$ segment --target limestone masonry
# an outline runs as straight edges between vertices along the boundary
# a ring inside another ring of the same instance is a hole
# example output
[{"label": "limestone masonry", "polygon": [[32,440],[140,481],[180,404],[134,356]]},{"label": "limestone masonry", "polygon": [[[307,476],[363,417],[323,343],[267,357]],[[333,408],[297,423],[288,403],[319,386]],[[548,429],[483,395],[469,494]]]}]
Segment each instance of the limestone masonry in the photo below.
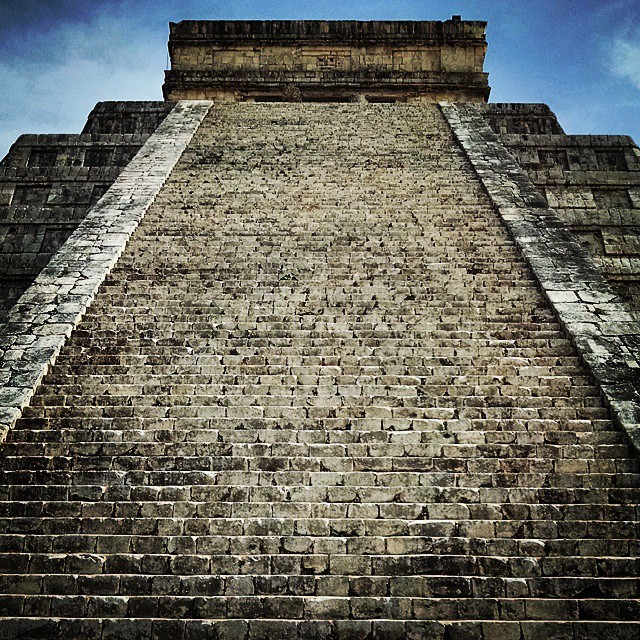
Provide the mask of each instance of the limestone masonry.
[{"label": "limestone masonry", "polygon": [[461,100],[485,101],[489,96],[488,75],[482,72],[486,49],[485,22],[461,22],[459,16],[446,22],[277,21],[267,22],[184,21],[170,24],[169,50],[172,64],[163,87],[166,99],[214,99],[228,101],[343,101],[358,96],[370,102]]},{"label": "limestone masonry", "polygon": [[640,151],[628,136],[567,136],[547,105],[488,103],[485,24],[453,18],[447,22],[191,21],[171,24],[164,102],[99,103],[80,135],[21,135],[0,165],[0,529],[0,640],[640,640],[640,323]]}]

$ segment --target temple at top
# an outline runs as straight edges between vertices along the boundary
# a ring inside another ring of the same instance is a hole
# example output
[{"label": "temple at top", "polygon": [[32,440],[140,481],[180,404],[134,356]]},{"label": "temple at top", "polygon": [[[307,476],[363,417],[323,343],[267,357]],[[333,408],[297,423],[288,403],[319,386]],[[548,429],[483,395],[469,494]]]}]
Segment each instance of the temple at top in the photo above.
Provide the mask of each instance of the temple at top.
[{"label": "temple at top", "polygon": [[163,92],[166,100],[205,99],[228,101],[292,101],[347,102],[360,99],[372,102],[457,101],[487,101],[489,94],[488,75],[483,70],[486,48],[486,23],[462,21],[458,15],[445,22],[347,21],[246,21],[186,21],[170,24],[169,50],[172,67],[166,74]]}]

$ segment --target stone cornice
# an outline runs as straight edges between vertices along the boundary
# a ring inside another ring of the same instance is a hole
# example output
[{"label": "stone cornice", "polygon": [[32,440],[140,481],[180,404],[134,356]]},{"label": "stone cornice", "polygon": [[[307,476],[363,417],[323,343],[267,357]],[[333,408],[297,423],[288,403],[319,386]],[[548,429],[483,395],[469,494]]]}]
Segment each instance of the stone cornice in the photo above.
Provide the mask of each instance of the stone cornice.
[{"label": "stone cornice", "polygon": [[222,21],[188,20],[170,24],[170,43],[194,43],[214,40],[221,44],[261,42],[272,44],[317,43],[362,44],[373,43],[406,44],[410,43],[433,44],[463,41],[470,44],[486,44],[486,22],[478,21],[451,20],[443,21],[325,21],[319,20],[283,21]]}]

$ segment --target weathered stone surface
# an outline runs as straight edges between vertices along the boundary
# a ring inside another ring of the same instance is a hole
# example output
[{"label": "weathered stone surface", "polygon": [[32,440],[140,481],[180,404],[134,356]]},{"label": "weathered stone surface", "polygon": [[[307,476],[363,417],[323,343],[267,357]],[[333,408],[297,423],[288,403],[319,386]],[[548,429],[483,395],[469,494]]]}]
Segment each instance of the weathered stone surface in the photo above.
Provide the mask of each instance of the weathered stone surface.
[{"label": "weathered stone surface", "polygon": [[482,71],[486,49],[485,22],[462,21],[458,15],[445,22],[427,21],[185,21],[170,24],[169,52],[171,59],[171,69],[165,72],[164,96],[168,99],[212,99],[224,101],[331,101],[348,102],[360,99],[375,102],[425,100],[457,100],[486,101],[489,94],[488,75]]},{"label": "weathered stone surface", "polygon": [[91,302],[98,288],[117,261],[131,235],[163,184],[206,112],[209,103],[192,102],[178,105],[110,189],[101,199],[10,312],[0,337],[0,395],[3,405],[0,426],[0,432],[4,434],[14,423],[18,411],[26,405],[50,365]]},{"label": "weathered stone surface", "polygon": [[177,103],[169,101],[160,102],[146,101],[142,102],[126,101],[121,102],[113,101],[104,101],[97,104],[91,112],[83,129],[82,134],[115,135],[149,135],[154,132]]},{"label": "weathered stone surface", "polygon": [[[596,380],[615,418],[634,445],[638,447],[640,426],[640,362],[637,351],[630,348],[625,339],[626,335],[637,335],[638,325],[630,308],[618,299],[585,250],[566,229],[553,210],[546,205],[523,171],[482,118],[481,111],[469,105],[442,105],[443,112],[488,193],[558,316]],[[530,204],[537,201],[536,206],[531,209]]]},{"label": "weathered stone surface", "polygon": [[22,135],[0,163],[0,323],[4,320],[9,310],[75,229],[91,207],[100,199],[174,105],[168,102],[118,103],[98,103],[89,117],[82,135]]},{"label": "weathered stone surface", "polygon": [[491,104],[480,106],[481,113],[548,203],[556,212],[565,225],[576,237],[592,256],[597,266],[618,294],[631,303],[636,313],[640,312],[640,150],[628,136],[565,135],[546,105]]},{"label": "weathered stone surface", "polygon": [[[639,476],[634,452],[613,424],[597,388],[436,105],[233,104],[212,106],[97,293],[88,287],[65,303],[64,314],[84,314],[2,449],[0,490],[0,607],[14,618],[0,621],[4,637],[25,637],[36,619],[65,615],[67,639],[87,621],[103,637],[250,638],[434,638],[578,638],[594,632],[637,638],[640,607],[637,578]],[[509,172],[496,197],[549,283],[550,299],[577,324],[625,338],[629,322],[578,244],[570,244],[564,267],[534,241],[540,214],[554,233],[560,227],[519,173]],[[44,284],[41,293],[26,296],[31,307],[11,324],[17,329],[59,312],[56,288]],[[52,321],[54,334],[4,341],[17,364],[28,349],[46,349],[65,323]],[[125,222],[112,224],[117,243],[105,243],[101,257],[127,238],[130,198],[113,195],[111,202]],[[84,263],[80,252],[49,266],[70,288]],[[585,332],[595,354],[602,350],[601,333]],[[500,177],[505,167],[489,154],[483,161]],[[186,115],[178,106],[156,135]],[[77,247],[92,253],[96,243],[89,238]],[[34,370],[15,366],[27,380]]]},{"label": "weathered stone surface", "polygon": [[[616,295],[636,272],[624,260],[636,250],[638,149],[625,137],[567,136],[545,105],[429,105],[438,98],[485,100],[484,24],[453,19],[445,23],[189,22],[172,25],[172,61],[165,90],[236,103],[99,103],[80,137],[43,136],[18,142],[0,187],[0,203],[17,221],[49,227],[65,210],[76,225],[92,202],[89,185],[117,180],[12,311],[0,340],[0,423],[7,439],[0,449],[0,638],[216,640],[420,640],[640,639],[638,460],[640,409],[637,392],[638,316]],[[30,236],[4,242],[5,251],[43,257],[65,238]],[[319,99],[352,104],[307,104]]]}]

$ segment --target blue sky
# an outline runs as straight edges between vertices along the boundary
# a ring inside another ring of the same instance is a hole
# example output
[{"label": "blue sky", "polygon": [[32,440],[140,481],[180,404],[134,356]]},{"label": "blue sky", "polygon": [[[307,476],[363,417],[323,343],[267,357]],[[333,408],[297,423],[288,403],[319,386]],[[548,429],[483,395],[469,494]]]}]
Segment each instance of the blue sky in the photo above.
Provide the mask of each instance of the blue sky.
[{"label": "blue sky", "polygon": [[0,111],[0,157],[20,133],[79,132],[90,110],[98,100],[160,100],[165,65],[168,22],[184,19],[390,19],[406,20],[445,19],[456,13],[467,19],[487,19],[489,48],[485,68],[490,73],[491,101],[546,102],[557,114],[568,133],[628,134],[640,143],[640,0],[316,0],[312,2],[284,0],[228,0],[224,1],[172,0],[0,0],[0,85],[3,89],[3,105]]}]

